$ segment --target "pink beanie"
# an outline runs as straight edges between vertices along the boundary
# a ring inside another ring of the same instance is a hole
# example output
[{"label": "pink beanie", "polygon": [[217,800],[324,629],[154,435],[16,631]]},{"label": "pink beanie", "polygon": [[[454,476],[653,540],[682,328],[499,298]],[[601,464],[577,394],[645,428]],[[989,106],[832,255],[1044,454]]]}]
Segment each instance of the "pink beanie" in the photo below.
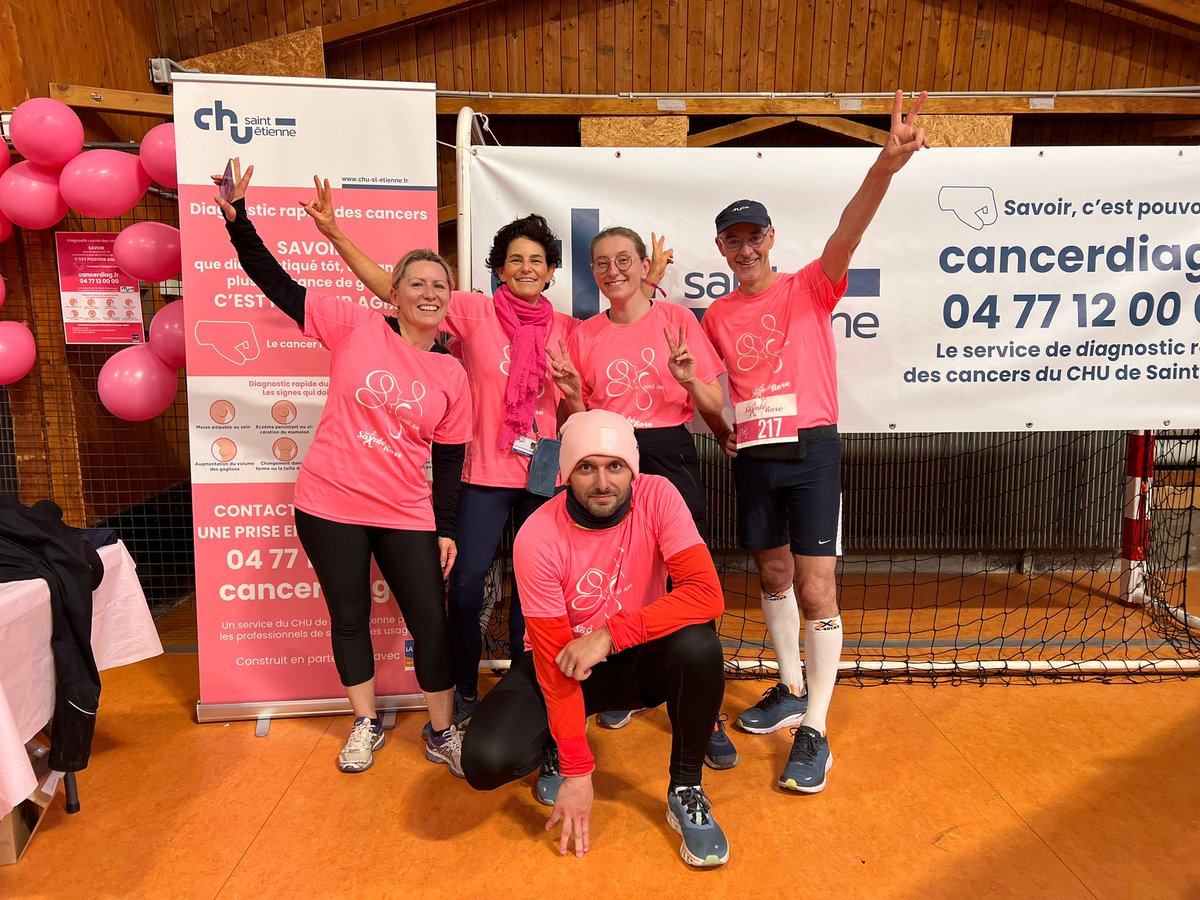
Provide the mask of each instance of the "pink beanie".
[{"label": "pink beanie", "polygon": [[560,473],[564,484],[580,460],[589,456],[615,457],[624,460],[636,478],[639,470],[639,454],[633,428],[625,417],[610,411],[597,409],[570,415],[560,430],[561,446],[559,456]]}]

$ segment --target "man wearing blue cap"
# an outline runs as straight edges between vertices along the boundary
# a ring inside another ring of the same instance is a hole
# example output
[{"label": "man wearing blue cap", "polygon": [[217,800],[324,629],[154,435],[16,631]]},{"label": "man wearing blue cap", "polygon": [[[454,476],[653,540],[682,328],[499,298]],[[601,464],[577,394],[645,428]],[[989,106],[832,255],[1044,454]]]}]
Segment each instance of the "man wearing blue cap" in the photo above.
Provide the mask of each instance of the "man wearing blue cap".
[{"label": "man wearing blue cap", "polygon": [[[835,345],[829,316],[846,289],[850,259],[884,197],[893,177],[920,148],[931,146],[915,120],[927,96],[923,91],[906,118],[902,116],[903,93],[897,90],[888,139],[818,258],[796,273],[773,272],[769,258],[776,234],[765,205],[755,200],[736,200],[716,216],[716,243],[740,283],[736,290],[712,303],[701,325],[726,365],[736,425],[717,436],[732,463],[737,492],[738,525],[743,546],[753,553],[759,572],[765,621],[778,659],[779,681],[737,719],[739,727],[751,733],[768,733],[798,725],[789,759],[778,781],[782,788],[810,794],[824,789],[832,758],[826,733],[826,719],[841,657],[842,631],[835,579],[841,532],[841,445],[837,430],[838,412]],[[804,644],[808,681],[806,692],[800,656],[800,609],[806,621]]]}]

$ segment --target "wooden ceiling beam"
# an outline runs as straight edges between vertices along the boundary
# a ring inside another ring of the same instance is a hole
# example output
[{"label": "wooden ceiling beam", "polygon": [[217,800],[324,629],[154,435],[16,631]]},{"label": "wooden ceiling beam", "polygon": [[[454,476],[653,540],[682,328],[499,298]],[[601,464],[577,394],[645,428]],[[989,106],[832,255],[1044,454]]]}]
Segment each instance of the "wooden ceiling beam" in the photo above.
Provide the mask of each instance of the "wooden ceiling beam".
[{"label": "wooden ceiling beam", "polygon": [[796,121],[818,128],[836,133],[878,146],[884,145],[889,137],[888,131],[861,124],[848,119],[834,116],[818,117],[799,116]]},{"label": "wooden ceiling beam", "polygon": [[391,9],[355,16],[345,20],[328,24],[322,26],[322,39],[325,45],[363,36],[376,31],[402,24],[426,16],[443,13],[463,5],[472,0],[408,0]]},{"label": "wooden ceiling beam", "polygon": [[50,84],[48,96],[75,108],[170,119],[173,113],[172,98],[168,95],[63,84]]},{"label": "wooden ceiling beam", "polygon": [[[469,106],[477,112],[498,115],[618,116],[709,115],[738,116],[889,116],[893,101],[889,98],[864,98],[857,109],[842,108],[837,98],[797,98],[748,96],[734,97],[679,98],[662,110],[657,97],[592,97],[548,96],[512,97],[439,93],[437,103],[438,114],[455,114],[462,107]],[[1037,108],[1032,108],[1029,97],[930,97],[923,109],[924,114],[990,115],[1136,114],[1149,115],[1200,115],[1200,98],[1125,96],[1060,96],[1053,98],[1038,98]]]},{"label": "wooden ceiling beam", "polygon": [[780,117],[761,116],[746,119],[708,130],[688,135],[687,142],[688,147],[705,147],[718,145],[746,135],[756,133],[797,121],[797,117],[792,116]]},{"label": "wooden ceiling beam", "polygon": [[853,138],[881,147],[887,140],[888,132],[836,116],[813,117],[805,116],[758,116],[688,135],[688,147],[703,147],[719,145],[747,135],[757,133],[794,122],[797,122]]},{"label": "wooden ceiling beam", "polygon": [[[764,116],[794,119],[798,117],[832,117],[843,121],[832,130],[853,125],[860,129],[868,128],[844,119],[845,112],[836,99],[743,97],[717,98],[687,98],[685,110],[659,110],[657,98],[530,97],[526,98],[449,96],[438,94],[437,113],[445,115],[455,114],[465,105],[485,114],[534,116],[629,115],[701,115]],[[1113,96],[1068,96],[1055,98],[1054,109],[1031,109],[1027,98],[961,97],[929,98],[923,111],[927,114],[1009,115],[1096,114],[1189,115],[1200,117],[1200,98]],[[49,96],[77,108],[165,118],[172,116],[172,99],[169,95],[65,84],[50,84]],[[890,115],[891,99],[862,99],[862,108],[853,111],[855,115]]]}]

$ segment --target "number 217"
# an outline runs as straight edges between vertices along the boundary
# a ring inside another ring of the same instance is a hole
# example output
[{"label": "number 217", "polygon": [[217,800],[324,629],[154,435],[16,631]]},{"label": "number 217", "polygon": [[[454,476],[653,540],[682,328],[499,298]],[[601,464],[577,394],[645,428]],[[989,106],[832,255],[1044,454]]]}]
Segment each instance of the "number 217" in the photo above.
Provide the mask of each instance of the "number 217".
[{"label": "number 217", "polygon": [[764,439],[778,437],[781,435],[781,430],[782,418],[758,419],[758,439]]}]

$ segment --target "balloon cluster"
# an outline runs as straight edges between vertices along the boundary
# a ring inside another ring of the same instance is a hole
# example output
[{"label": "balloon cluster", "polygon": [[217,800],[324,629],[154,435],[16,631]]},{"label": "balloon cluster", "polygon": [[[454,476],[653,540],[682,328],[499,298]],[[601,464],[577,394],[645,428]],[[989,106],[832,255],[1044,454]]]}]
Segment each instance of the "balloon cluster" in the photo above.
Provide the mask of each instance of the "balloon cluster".
[{"label": "balloon cluster", "polygon": [[[143,138],[138,155],[110,149],[83,150],[84,128],[71,107],[50,98],[35,98],[21,103],[12,114],[9,131],[13,146],[25,159],[12,165],[7,153],[0,153],[0,242],[11,237],[14,224],[27,229],[47,229],[60,222],[70,208],[89,218],[112,218],[126,215],[139,204],[153,181],[170,188],[177,188],[174,127],[171,123],[155,126]],[[113,415],[136,422],[162,414],[174,400],[178,386],[178,369],[185,364],[183,301],[178,299],[159,310],[151,322],[149,343],[120,350],[103,365],[98,380],[99,399]],[[182,268],[180,230],[160,222],[142,222],[125,227],[116,238],[114,254],[118,267],[141,282],[158,282],[178,277]],[[0,321],[0,385],[17,382],[31,371],[37,356],[33,333],[21,322]],[[0,307],[4,300],[4,284],[0,278]]]}]

